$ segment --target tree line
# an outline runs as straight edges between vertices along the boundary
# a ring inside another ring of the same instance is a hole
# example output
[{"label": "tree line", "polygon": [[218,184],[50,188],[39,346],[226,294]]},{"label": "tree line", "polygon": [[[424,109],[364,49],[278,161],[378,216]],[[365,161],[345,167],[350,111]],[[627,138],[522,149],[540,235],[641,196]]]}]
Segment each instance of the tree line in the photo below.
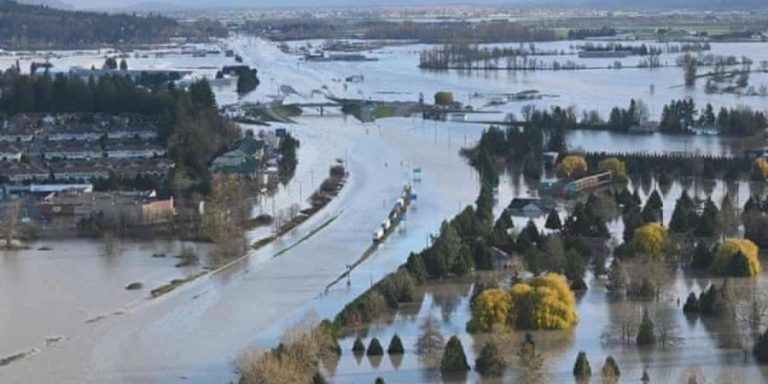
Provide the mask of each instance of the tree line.
[{"label": "tree line", "polygon": [[[193,84],[187,89],[179,89],[170,83],[149,88],[135,83],[128,77],[117,75],[108,75],[83,80],[77,77],[59,74],[53,77],[46,72],[41,75],[21,75],[17,69],[9,69],[0,76],[0,113],[7,115],[23,113],[90,113],[99,112],[111,114],[134,113],[157,117],[160,143],[167,147],[171,158],[176,164],[171,180],[188,177],[194,181],[193,185],[207,191],[210,180],[208,166],[214,157],[224,151],[233,142],[242,135],[239,129],[219,115],[214,95],[206,79]],[[168,187],[174,189],[179,185]]]}]

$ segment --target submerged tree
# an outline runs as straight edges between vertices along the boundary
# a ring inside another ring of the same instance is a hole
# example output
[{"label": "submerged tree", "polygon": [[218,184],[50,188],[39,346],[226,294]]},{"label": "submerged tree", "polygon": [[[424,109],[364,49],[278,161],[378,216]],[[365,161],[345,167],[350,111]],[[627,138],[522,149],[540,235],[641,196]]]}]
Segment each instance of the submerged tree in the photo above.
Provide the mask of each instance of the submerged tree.
[{"label": "submerged tree", "polygon": [[470,370],[470,366],[468,365],[464,349],[460,340],[457,336],[452,336],[446,344],[440,366],[441,371],[445,373],[458,372],[465,372]]},{"label": "submerged tree", "polygon": [[636,339],[637,344],[641,346],[653,345],[656,341],[656,339],[653,320],[652,322],[647,311],[644,311],[642,320],[640,325],[638,329],[638,333]]},{"label": "submerged tree", "polygon": [[578,353],[576,361],[574,365],[573,372],[574,377],[578,380],[588,380],[592,373],[590,365],[585,352],[582,351]]},{"label": "submerged tree", "polygon": [[492,339],[485,344],[481,350],[475,362],[475,370],[484,376],[501,376],[506,368],[506,362],[497,343]]}]

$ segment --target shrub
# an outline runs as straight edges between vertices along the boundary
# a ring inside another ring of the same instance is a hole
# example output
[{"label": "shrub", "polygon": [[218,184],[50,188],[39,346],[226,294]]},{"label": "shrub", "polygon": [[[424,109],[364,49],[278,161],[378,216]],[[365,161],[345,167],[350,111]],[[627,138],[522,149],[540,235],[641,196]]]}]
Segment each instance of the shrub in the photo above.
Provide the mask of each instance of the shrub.
[{"label": "shrub", "polygon": [[581,176],[587,172],[587,163],[584,157],[577,155],[570,155],[565,157],[564,157],[562,161],[558,164],[557,169],[559,176],[565,178],[575,178]]},{"label": "shrub", "polygon": [[635,230],[632,240],[632,249],[637,253],[646,255],[653,260],[657,261],[662,260],[664,248],[668,240],[668,235],[667,230],[658,223],[654,222],[645,225]]},{"label": "shrub", "polygon": [[383,347],[378,339],[374,337],[371,341],[366,352],[367,357],[368,356],[382,356],[384,353]]},{"label": "shrub", "polygon": [[400,338],[396,333],[392,338],[389,344],[387,351],[388,354],[403,354],[404,352],[404,348],[402,342]]},{"label": "shrub", "polygon": [[487,289],[479,294],[473,302],[472,311],[472,318],[467,328],[472,332],[486,332],[491,330],[494,325],[507,325],[512,304],[511,304],[509,295],[501,289]]},{"label": "shrub", "polygon": [[608,356],[602,368],[602,375],[607,378],[617,378],[621,375],[619,367],[616,361],[612,356]]},{"label": "shrub", "polygon": [[470,368],[467,362],[465,353],[461,342],[457,336],[452,336],[449,340],[445,347],[440,366],[442,372],[467,372]]},{"label": "shrub", "polygon": [[627,175],[626,164],[622,161],[615,157],[611,157],[598,162],[598,170],[601,172],[605,172],[609,171],[613,173],[614,178],[618,181],[623,182],[627,180]]},{"label": "shrub", "polygon": [[[746,239],[732,238],[728,238],[721,244],[717,248],[714,259],[710,270],[721,275],[731,276],[732,271],[740,274],[736,276],[755,276],[761,272],[761,267],[758,256],[758,247],[751,241]],[[733,259],[737,256],[746,260],[738,260],[734,262]]]},{"label": "shrub", "polygon": [[573,372],[574,377],[579,380],[585,380],[589,378],[592,374],[590,365],[585,352],[584,351],[578,353],[576,361],[574,365]]},{"label": "shrub", "polygon": [[485,376],[501,376],[506,368],[506,363],[499,349],[498,345],[495,342],[491,341],[485,344],[481,350],[475,362],[475,367],[476,371]]},{"label": "shrub", "polygon": [[700,309],[699,306],[699,301],[695,293],[691,292],[688,296],[685,303],[683,307],[683,312],[687,314],[698,313]]},{"label": "shrub", "polygon": [[454,103],[454,96],[452,92],[440,91],[441,92],[436,92],[434,95],[434,100],[436,105],[442,106],[446,106],[450,105]]},{"label": "shrub", "polygon": [[378,376],[375,380],[374,384],[385,384],[385,382],[383,378],[379,377]]}]

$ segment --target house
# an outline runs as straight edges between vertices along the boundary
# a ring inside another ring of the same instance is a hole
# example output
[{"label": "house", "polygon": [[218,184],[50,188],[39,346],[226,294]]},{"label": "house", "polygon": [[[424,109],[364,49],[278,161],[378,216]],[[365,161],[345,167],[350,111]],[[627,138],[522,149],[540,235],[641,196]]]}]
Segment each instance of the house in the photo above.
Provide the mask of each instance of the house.
[{"label": "house", "polygon": [[165,177],[174,166],[173,162],[166,158],[159,158],[155,159],[112,159],[108,160],[113,173],[124,178],[135,178],[138,176],[144,176]]},{"label": "house", "polygon": [[100,140],[104,135],[103,129],[95,124],[81,123],[72,123],[70,124],[54,126],[47,136],[48,141],[87,141],[87,142]]},{"label": "house", "polygon": [[65,161],[51,164],[51,172],[55,180],[64,181],[86,181],[102,179],[103,180],[109,179],[111,172],[110,168],[105,164],[100,162],[84,161]]},{"label": "house", "polygon": [[69,69],[69,75],[73,77],[77,77],[85,81],[89,81],[89,79],[99,80],[102,76],[124,76],[129,78],[133,81],[139,80],[143,77],[148,78],[159,78],[168,79],[168,81],[176,81],[193,73],[190,71],[168,70],[158,69],[131,69],[127,70],[113,69],[92,69],[75,66]]},{"label": "house", "polygon": [[533,216],[539,216],[545,213],[542,205],[540,199],[536,198],[515,198],[509,203],[508,208],[509,212],[514,215]]},{"label": "house", "polygon": [[557,152],[552,151],[542,152],[542,160],[545,166],[553,166],[556,164],[559,157],[559,153]]},{"label": "house", "polygon": [[124,192],[85,192],[73,190],[48,194],[39,205],[39,212],[44,219],[65,218],[70,218],[78,221],[100,215],[106,218],[116,218],[129,225],[150,224],[165,220],[175,214],[174,202],[172,198],[166,199],[158,199],[154,191]]},{"label": "house", "polygon": [[629,126],[628,133],[633,134],[651,134],[655,132],[657,128],[653,125],[649,124],[639,124],[635,125]]},{"label": "house", "polygon": [[175,208],[173,196],[172,196],[167,199],[162,200],[156,199],[145,201],[141,206],[141,214],[144,223],[155,223],[167,221],[171,217],[175,215]]},{"label": "house", "polygon": [[14,144],[9,144],[4,142],[0,142],[0,160],[5,161],[21,161],[22,154],[24,152],[20,145]]},{"label": "house", "polygon": [[33,123],[24,121],[13,122],[5,121],[0,126],[0,142],[4,142],[27,143],[31,142],[34,138],[37,128]]},{"label": "house", "polygon": [[265,148],[265,140],[255,138],[252,133],[249,132],[245,137],[239,140],[234,144],[234,148],[241,151],[259,161],[264,158]]},{"label": "house", "polygon": [[496,270],[500,270],[504,269],[511,263],[512,259],[512,255],[496,247],[491,247],[490,250],[492,260]]},{"label": "house", "polygon": [[107,143],[106,148],[106,154],[108,158],[117,159],[130,159],[137,158],[142,159],[159,157],[163,156],[167,153],[166,149],[158,145],[150,143],[138,141],[127,142],[117,141]]},{"label": "house", "polygon": [[141,124],[131,123],[133,124],[119,125],[112,125],[107,127],[106,130],[107,139],[112,140],[125,140],[130,139],[153,140],[158,139],[158,131],[156,126],[148,124]]},{"label": "house", "polygon": [[260,164],[258,160],[239,149],[235,149],[220,156],[215,159],[210,167],[211,173],[225,173],[243,176],[251,176],[256,172]]},{"label": "house", "polygon": [[33,181],[41,181],[49,179],[50,173],[47,169],[31,164],[19,162],[4,162],[0,164],[0,176],[12,183],[27,183]]},{"label": "house", "polygon": [[59,159],[79,159],[83,160],[94,159],[98,159],[103,157],[103,151],[101,147],[98,143],[85,141],[61,141],[57,142],[49,142],[44,145],[43,150],[43,157],[48,160]]}]

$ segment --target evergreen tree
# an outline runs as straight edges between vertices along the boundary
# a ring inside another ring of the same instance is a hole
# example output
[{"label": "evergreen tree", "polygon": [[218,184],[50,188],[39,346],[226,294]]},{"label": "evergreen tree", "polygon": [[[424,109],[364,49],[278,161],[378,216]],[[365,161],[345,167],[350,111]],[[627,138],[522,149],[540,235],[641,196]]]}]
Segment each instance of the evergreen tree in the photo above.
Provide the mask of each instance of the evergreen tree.
[{"label": "evergreen tree", "polygon": [[624,229],[623,234],[623,238],[625,243],[629,243],[632,239],[636,230],[644,224],[644,221],[641,212],[637,209],[632,209],[623,215]]},{"label": "evergreen tree", "polygon": [[590,365],[585,352],[582,351],[578,353],[576,361],[574,365],[573,372],[574,377],[578,380],[588,380],[592,373]]},{"label": "evergreen tree", "polygon": [[398,355],[397,354],[401,355],[405,353],[404,348],[401,340],[399,336],[400,335],[395,334],[392,338],[388,347],[387,352],[387,353],[391,355],[394,354]]},{"label": "evergreen tree", "polygon": [[656,208],[648,202],[643,209],[642,214],[643,223],[661,222],[662,220],[661,216],[662,212],[661,210]]},{"label": "evergreen tree", "polygon": [[489,341],[484,345],[475,361],[475,368],[477,372],[484,376],[501,376],[506,368],[506,363],[502,354],[495,341]]},{"label": "evergreen tree", "polygon": [[545,224],[545,228],[552,230],[559,230],[563,227],[562,226],[561,220],[556,210],[552,209],[554,210],[551,210],[546,220]]},{"label": "evergreen tree", "polygon": [[699,308],[699,301],[695,293],[691,292],[687,298],[685,303],[683,307],[683,311],[685,314],[689,314],[698,313],[700,309]]},{"label": "evergreen tree", "polygon": [[728,264],[727,269],[728,276],[735,277],[750,277],[751,275],[750,267],[749,262],[745,254],[739,251],[731,258]]},{"label": "evergreen tree", "polygon": [[641,346],[653,345],[656,340],[654,325],[649,316],[648,312],[644,311],[642,320],[640,325],[638,329],[636,340],[637,344]]},{"label": "evergreen tree", "polygon": [[659,210],[663,208],[663,200],[658,190],[656,189],[655,188],[649,197],[646,203],[646,206],[650,205],[653,208]]},{"label": "evergreen tree", "polygon": [[412,277],[420,284],[426,281],[428,276],[427,273],[423,258],[420,254],[411,253],[407,260],[406,264],[406,268]]},{"label": "evergreen tree", "polygon": [[694,235],[701,237],[711,237],[717,235],[719,212],[716,206],[712,200],[708,199],[705,203],[704,210],[698,221],[697,225],[694,231]]},{"label": "evergreen tree", "polygon": [[617,379],[621,374],[618,364],[612,356],[607,356],[606,360],[602,369],[602,376],[607,379]]},{"label": "evergreen tree", "polygon": [[358,335],[353,343],[352,352],[356,354],[360,354],[364,353],[366,349],[364,344],[360,336]]},{"label": "evergreen tree", "polygon": [[384,353],[383,347],[378,339],[374,337],[369,344],[368,348],[366,351],[366,355],[369,356],[382,356]]},{"label": "evergreen tree", "polygon": [[454,335],[449,340],[444,349],[443,356],[441,360],[440,368],[443,373],[460,372],[464,372],[469,371],[470,367],[467,362],[466,356],[460,339]]},{"label": "evergreen tree", "polygon": [[686,233],[689,229],[689,224],[688,222],[689,212],[684,209],[679,200],[676,205],[669,223],[669,228],[671,232],[678,233]]},{"label": "evergreen tree", "polygon": [[705,270],[710,268],[714,259],[714,252],[702,242],[699,242],[696,247],[694,251],[692,260],[691,264],[691,268],[701,270]]},{"label": "evergreen tree", "polygon": [[761,334],[755,343],[753,347],[753,354],[755,358],[759,363],[764,364],[768,363],[768,329],[762,334]]}]

